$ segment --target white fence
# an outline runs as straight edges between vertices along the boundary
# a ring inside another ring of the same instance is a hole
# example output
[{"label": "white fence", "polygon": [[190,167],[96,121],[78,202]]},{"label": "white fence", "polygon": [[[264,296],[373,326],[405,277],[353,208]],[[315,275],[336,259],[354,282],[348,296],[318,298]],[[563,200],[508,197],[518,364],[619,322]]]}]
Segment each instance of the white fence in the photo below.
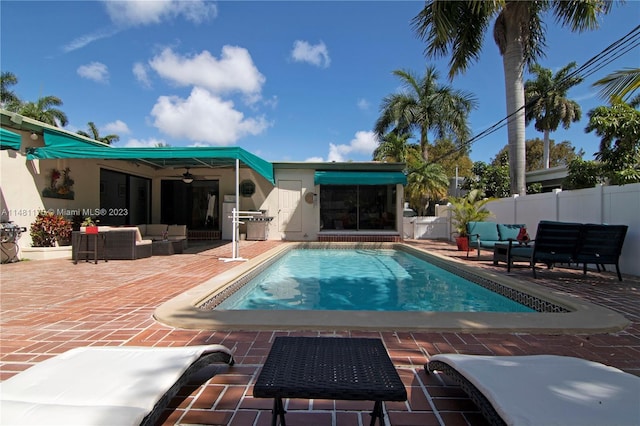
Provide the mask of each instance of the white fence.
[{"label": "white fence", "polygon": [[[536,194],[501,199],[488,203],[487,207],[493,214],[489,220],[501,223],[520,223],[526,225],[530,235],[534,239],[538,221],[545,220],[587,223],[624,224],[629,226],[620,261],[621,272],[640,276],[640,183],[621,186],[599,186],[587,189]],[[404,238],[427,239],[451,239],[452,228],[450,216],[446,206],[436,206],[436,217],[423,217],[405,218]]]}]

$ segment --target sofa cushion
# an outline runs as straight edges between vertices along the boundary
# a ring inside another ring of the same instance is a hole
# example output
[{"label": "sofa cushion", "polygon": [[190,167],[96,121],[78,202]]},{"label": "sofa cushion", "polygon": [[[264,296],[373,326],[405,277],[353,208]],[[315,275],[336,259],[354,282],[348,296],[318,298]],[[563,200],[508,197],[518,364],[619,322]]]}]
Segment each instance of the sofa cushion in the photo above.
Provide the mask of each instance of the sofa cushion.
[{"label": "sofa cushion", "polygon": [[479,234],[479,239],[482,241],[499,241],[500,238],[498,233],[497,226],[496,222],[468,222],[468,232],[470,236],[470,241],[473,242],[477,240],[478,236],[472,234]]},{"label": "sofa cushion", "polygon": [[166,233],[168,226],[169,225],[163,224],[146,224],[146,232],[142,235],[147,236],[162,236],[165,231]]},{"label": "sofa cushion", "polygon": [[526,227],[526,225],[522,224],[498,224],[497,227],[501,241],[506,241],[510,239],[516,240],[517,237],[521,228]]},{"label": "sofa cushion", "polygon": [[187,237],[187,226],[185,225],[169,225],[167,230],[168,232],[168,236],[171,237]]}]

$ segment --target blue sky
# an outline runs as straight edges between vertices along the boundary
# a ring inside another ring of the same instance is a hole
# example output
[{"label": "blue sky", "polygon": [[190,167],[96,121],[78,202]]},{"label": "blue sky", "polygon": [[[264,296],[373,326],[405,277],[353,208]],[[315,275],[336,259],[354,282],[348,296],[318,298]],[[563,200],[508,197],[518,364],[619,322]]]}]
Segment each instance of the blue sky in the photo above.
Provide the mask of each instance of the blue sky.
[{"label": "blue sky", "polygon": [[[294,2],[125,1],[113,2],[91,1],[0,1],[1,42],[0,64],[2,71],[12,71],[20,80],[13,90],[24,100],[34,101],[41,96],[54,95],[62,99],[69,120],[68,131],[87,130],[87,122],[94,121],[102,135],[114,133],[121,137],[116,146],[154,146],[158,141],[174,146],[239,146],[269,161],[369,161],[377,142],[372,132],[383,97],[400,90],[400,83],[392,70],[407,69],[422,75],[426,66],[433,65],[440,71],[441,83],[447,83],[448,59],[426,59],[423,54],[424,45],[415,35],[409,23],[425,3],[416,1]],[[538,63],[555,71],[575,60],[579,67],[640,23],[640,1],[627,1],[602,18],[600,30],[578,34],[560,28],[547,16],[547,54]],[[478,108],[469,116],[473,134],[480,133],[506,116],[502,61],[490,32],[486,37],[481,60],[450,82],[454,88],[468,91],[478,99]],[[557,143],[566,140],[585,151],[585,159],[591,159],[600,142],[594,134],[584,134],[589,109],[603,104],[590,84],[613,70],[640,66],[640,48],[636,48],[598,71],[568,93],[582,108],[584,117],[567,131],[560,129],[551,136]],[[489,161],[507,142],[506,127],[472,144],[471,160]],[[527,139],[543,136],[530,125],[527,129]]]}]

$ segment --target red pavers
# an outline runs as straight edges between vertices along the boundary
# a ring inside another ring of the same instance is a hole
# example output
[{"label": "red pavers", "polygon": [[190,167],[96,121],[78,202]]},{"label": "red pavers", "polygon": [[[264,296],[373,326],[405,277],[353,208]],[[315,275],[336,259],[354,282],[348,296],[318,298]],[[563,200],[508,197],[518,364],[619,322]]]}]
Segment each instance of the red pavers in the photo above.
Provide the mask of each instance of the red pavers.
[{"label": "red pavers", "polygon": [[[92,345],[177,346],[218,343],[236,348],[236,365],[232,367],[214,366],[203,369],[191,385],[183,387],[160,423],[170,425],[181,423],[235,425],[270,425],[272,400],[252,398],[252,387],[276,335],[379,337],[383,339],[408,391],[407,403],[387,403],[386,407],[392,425],[484,425],[485,421],[465,394],[440,374],[427,375],[422,367],[430,355],[449,352],[489,355],[552,354],[576,356],[612,365],[640,376],[640,277],[626,276],[621,284],[613,272],[591,272],[585,277],[580,270],[556,268],[552,271],[542,271],[539,279],[534,281],[528,268],[515,267],[511,274],[524,281],[534,282],[610,308],[622,313],[632,322],[631,326],[618,333],[574,336],[537,334],[453,333],[342,331],[333,332],[239,331],[207,331],[175,329],[158,323],[152,317],[154,309],[163,302],[208,279],[237,265],[232,262],[220,262],[218,258],[231,256],[230,244],[194,253],[95,264],[83,263],[75,265],[69,260],[32,261],[1,265],[0,370],[0,379],[4,380],[38,362],[74,347]],[[346,425],[369,424],[372,402],[285,400],[289,424]],[[490,257],[468,259],[449,243],[429,241],[408,241],[408,243],[499,274],[507,274],[504,266],[493,267]],[[240,248],[243,257],[251,258],[277,245],[278,241],[255,242],[243,241]]]}]

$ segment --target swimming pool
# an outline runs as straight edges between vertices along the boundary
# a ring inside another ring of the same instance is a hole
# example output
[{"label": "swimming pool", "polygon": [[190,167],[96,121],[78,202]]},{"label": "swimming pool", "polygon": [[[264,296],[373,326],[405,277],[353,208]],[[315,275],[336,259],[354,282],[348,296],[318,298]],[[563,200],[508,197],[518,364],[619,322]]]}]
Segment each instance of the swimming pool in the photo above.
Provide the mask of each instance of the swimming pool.
[{"label": "swimming pool", "polygon": [[[528,273],[516,278],[500,269],[495,271],[481,269],[466,263],[435,254],[405,243],[384,243],[285,242],[215,276],[164,302],[155,309],[153,316],[160,323],[176,328],[207,330],[267,330],[300,331],[304,330],[333,332],[342,331],[382,331],[502,333],[506,332],[523,333],[529,332],[562,334],[618,332],[630,324],[623,315],[598,305],[540,285]],[[288,252],[299,248],[326,249],[392,249],[409,253],[492,291],[531,308],[536,312],[471,312],[343,310],[296,310],[284,309],[232,310],[215,308]]]},{"label": "swimming pool", "polygon": [[533,308],[528,307],[406,252],[392,249],[303,249],[291,249],[241,288],[218,305],[215,309],[248,310],[270,310],[289,309],[300,310],[401,311],[482,312],[534,312]]}]

